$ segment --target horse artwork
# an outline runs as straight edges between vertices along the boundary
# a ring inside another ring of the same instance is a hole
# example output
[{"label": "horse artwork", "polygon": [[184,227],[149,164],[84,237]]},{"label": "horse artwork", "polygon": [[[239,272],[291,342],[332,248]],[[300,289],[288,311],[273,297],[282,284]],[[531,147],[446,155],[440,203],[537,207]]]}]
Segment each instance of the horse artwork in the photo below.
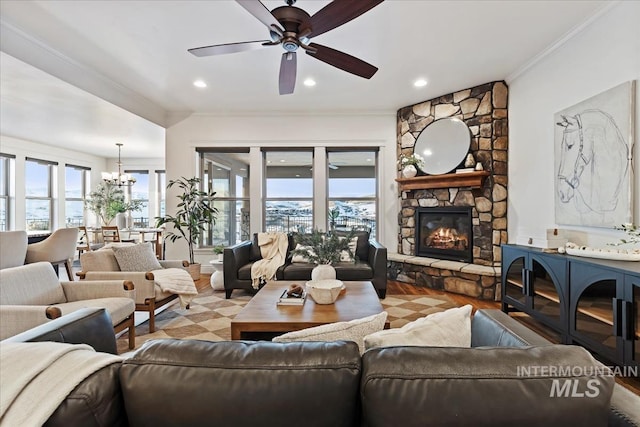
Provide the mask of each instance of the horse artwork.
[{"label": "horse artwork", "polygon": [[611,227],[625,223],[631,222],[631,200],[633,129],[631,112],[633,108],[632,97],[634,82],[628,82],[556,114],[555,179],[555,205],[556,223],[560,224],[605,227]]}]

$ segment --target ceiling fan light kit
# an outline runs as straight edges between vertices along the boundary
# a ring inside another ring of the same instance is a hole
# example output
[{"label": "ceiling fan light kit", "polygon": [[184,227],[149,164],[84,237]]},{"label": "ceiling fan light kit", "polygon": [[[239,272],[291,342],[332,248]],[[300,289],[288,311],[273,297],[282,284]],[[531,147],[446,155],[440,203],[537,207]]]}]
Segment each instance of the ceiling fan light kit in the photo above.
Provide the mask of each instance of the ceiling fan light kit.
[{"label": "ceiling fan light kit", "polygon": [[281,95],[293,93],[295,88],[297,65],[296,51],[301,48],[309,55],[321,61],[352,74],[369,79],[378,71],[376,67],[346,53],[315,43],[310,43],[311,38],[315,37],[351,21],[384,1],[382,0],[334,0],[312,16],[303,10],[293,6],[296,0],[285,0],[287,6],[278,7],[270,11],[259,0],[236,0],[236,2],[266,26],[271,40],[263,40],[206,46],[187,50],[195,56],[201,57],[241,52],[280,44],[285,51],[282,56],[279,77],[279,91]]}]

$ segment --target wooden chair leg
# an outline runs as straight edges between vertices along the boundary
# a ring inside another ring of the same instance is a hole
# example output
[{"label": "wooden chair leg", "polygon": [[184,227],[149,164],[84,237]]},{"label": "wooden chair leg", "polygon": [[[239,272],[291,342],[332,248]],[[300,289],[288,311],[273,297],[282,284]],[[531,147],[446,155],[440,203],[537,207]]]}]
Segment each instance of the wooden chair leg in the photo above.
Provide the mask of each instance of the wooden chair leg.
[{"label": "wooden chair leg", "polygon": [[68,260],[65,261],[65,266],[69,281],[74,281],[74,278],[72,272],[72,266],[70,261]]},{"label": "wooden chair leg", "polygon": [[154,298],[149,300],[149,332],[151,333],[155,332],[155,300]]},{"label": "wooden chair leg", "polygon": [[131,315],[131,320],[128,329],[128,333],[129,349],[132,350],[135,348],[135,318],[133,312]]}]

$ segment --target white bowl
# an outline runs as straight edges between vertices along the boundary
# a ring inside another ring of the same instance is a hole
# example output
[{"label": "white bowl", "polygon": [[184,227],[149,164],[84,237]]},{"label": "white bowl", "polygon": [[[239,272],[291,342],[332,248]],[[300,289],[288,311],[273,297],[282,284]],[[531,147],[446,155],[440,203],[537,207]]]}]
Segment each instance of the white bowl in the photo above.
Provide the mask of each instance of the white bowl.
[{"label": "white bowl", "polygon": [[306,282],[306,291],[317,304],[332,304],[335,302],[343,288],[343,282],[339,280],[314,280]]}]

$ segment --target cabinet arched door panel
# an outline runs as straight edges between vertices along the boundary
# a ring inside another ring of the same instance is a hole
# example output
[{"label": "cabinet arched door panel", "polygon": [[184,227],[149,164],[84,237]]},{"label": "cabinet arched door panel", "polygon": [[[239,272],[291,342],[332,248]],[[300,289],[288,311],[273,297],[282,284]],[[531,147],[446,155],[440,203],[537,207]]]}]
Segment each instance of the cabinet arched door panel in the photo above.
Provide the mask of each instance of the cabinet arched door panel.
[{"label": "cabinet arched door panel", "polygon": [[569,324],[571,337],[579,343],[587,346],[596,352],[614,361],[623,360],[623,340],[621,334],[621,318],[624,293],[623,278],[622,274],[613,271],[596,268],[583,264],[572,263],[570,271],[571,279],[569,314]]}]

